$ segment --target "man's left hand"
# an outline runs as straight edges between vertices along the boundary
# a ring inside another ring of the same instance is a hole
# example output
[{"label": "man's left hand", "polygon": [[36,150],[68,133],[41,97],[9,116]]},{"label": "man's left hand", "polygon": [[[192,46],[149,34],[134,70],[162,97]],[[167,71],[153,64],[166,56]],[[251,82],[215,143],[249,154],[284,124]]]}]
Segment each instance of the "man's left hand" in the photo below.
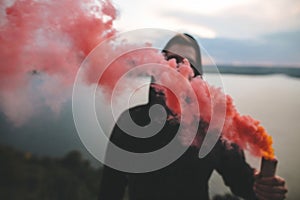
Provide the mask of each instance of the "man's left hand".
[{"label": "man's left hand", "polygon": [[285,185],[285,180],[282,178],[278,176],[270,177],[259,177],[259,175],[257,175],[255,179],[254,186],[253,188],[255,193],[259,200],[282,200],[286,198],[287,189]]}]

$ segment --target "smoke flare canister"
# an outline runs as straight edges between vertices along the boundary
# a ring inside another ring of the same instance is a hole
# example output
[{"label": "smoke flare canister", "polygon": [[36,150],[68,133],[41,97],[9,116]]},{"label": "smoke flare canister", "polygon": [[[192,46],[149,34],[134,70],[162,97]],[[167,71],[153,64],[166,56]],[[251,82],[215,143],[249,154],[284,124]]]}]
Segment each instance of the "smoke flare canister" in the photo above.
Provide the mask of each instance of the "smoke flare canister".
[{"label": "smoke flare canister", "polygon": [[261,162],[261,166],[260,175],[263,177],[271,177],[275,176],[276,169],[277,165],[278,162],[276,158],[271,159],[267,159],[263,157],[262,158]]}]

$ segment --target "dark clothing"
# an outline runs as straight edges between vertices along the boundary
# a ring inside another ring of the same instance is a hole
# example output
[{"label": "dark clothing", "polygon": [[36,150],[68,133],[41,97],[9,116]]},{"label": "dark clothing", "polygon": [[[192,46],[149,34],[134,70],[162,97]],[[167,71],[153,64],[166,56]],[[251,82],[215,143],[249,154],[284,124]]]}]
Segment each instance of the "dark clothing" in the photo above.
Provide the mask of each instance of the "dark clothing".
[{"label": "dark clothing", "polygon": [[[130,200],[208,200],[208,181],[214,169],[223,177],[223,179],[226,185],[230,187],[233,193],[247,199],[256,199],[252,189],[253,183],[253,170],[245,161],[244,155],[237,145],[227,143],[220,139],[210,153],[204,158],[198,158],[199,148],[191,146],[180,158],[165,168],[156,171],[145,173],[129,173],[121,172],[106,166],[104,168],[99,198],[99,200],[122,200],[126,186],[128,186]],[[171,121],[167,121],[162,130],[154,136],[149,138],[139,138],[133,137],[125,133],[116,125],[111,136],[111,141],[121,148],[133,152],[149,152],[160,149],[174,138],[179,126],[178,124]],[[154,103],[140,106],[130,109],[131,116],[135,123],[141,126],[145,126],[150,123],[149,113],[149,109]],[[106,158],[113,159],[112,155],[110,155],[110,147],[108,146]],[[158,103],[162,104],[163,100]],[[122,116],[118,120],[122,120]]]}]

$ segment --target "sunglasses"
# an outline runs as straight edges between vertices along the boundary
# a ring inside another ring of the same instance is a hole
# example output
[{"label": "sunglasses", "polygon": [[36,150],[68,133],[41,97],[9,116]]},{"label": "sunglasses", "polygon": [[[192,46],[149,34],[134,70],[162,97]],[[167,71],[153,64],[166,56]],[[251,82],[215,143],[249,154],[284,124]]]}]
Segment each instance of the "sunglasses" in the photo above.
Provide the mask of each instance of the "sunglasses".
[{"label": "sunglasses", "polygon": [[[175,59],[177,64],[182,63],[183,63],[184,57],[180,56],[176,54],[170,53],[168,51],[164,51],[163,53],[165,57],[166,60]],[[192,68],[196,77],[198,74],[202,79],[202,74],[199,73],[193,65],[191,65]]]},{"label": "sunglasses", "polygon": [[171,55],[164,57],[167,59],[165,60],[175,59],[176,61],[176,63],[182,63],[184,59],[183,57],[176,55]]}]

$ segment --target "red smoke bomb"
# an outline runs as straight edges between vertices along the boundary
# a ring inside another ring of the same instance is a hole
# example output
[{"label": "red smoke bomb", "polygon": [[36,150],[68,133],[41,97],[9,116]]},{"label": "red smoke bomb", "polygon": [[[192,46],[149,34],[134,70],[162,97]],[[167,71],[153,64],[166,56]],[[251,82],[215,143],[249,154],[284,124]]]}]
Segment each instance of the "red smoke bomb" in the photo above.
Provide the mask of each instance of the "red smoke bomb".
[{"label": "red smoke bomb", "polygon": [[271,177],[275,176],[276,168],[278,161],[276,158],[271,159],[267,159],[263,157],[262,156],[261,165],[260,175],[263,177]]}]

